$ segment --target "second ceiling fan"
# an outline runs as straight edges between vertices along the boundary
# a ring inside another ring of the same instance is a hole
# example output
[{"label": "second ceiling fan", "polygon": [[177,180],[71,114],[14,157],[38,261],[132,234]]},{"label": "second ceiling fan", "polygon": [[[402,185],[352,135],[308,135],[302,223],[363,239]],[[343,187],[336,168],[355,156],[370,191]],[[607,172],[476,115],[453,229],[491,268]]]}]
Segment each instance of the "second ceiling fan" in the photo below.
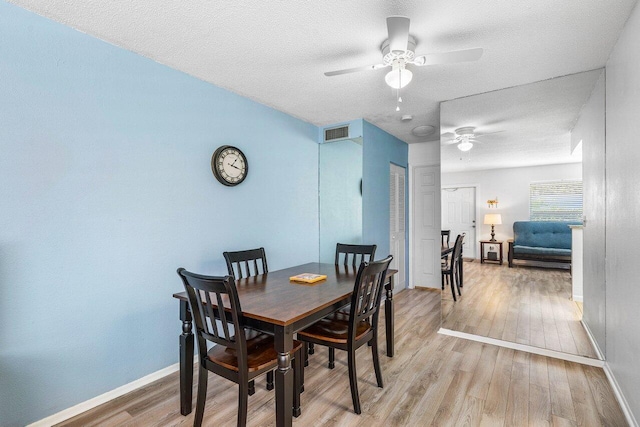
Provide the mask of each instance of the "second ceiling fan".
[{"label": "second ceiling fan", "polygon": [[483,48],[475,48],[448,52],[419,55],[415,56],[416,41],[414,37],[409,34],[410,18],[402,16],[391,16],[386,19],[387,23],[388,37],[381,45],[382,63],[371,65],[334,71],[325,72],[325,76],[334,76],[356,72],[377,70],[388,67],[393,68],[385,77],[386,84],[395,89],[404,88],[412,79],[413,73],[405,67],[409,65],[422,66],[473,61],[479,60],[483,53]]}]

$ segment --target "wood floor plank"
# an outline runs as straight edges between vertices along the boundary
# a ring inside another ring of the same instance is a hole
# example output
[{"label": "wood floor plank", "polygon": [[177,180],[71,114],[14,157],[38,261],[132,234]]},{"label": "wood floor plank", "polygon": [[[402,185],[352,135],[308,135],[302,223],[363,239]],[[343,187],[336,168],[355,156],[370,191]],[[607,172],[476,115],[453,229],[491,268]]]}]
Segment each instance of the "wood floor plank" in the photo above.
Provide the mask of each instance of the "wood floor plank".
[{"label": "wood floor plank", "polygon": [[469,386],[468,395],[480,399],[484,401],[488,393],[499,349],[498,347],[489,345],[483,345],[480,359],[478,363],[478,369],[475,370],[474,375]]},{"label": "wood floor plank", "polygon": [[472,427],[479,426],[481,421],[485,400],[468,395],[464,402],[457,420],[454,425],[462,427]]},{"label": "wood floor plank", "polygon": [[529,385],[529,394],[530,398],[529,402],[528,419],[528,426],[543,427],[551,425],[551,410],[550,391],[548,387],[541,386],[537,384],[531,383]]},{"label": "wood floor plank", "polygon": [[626,426],[627,424],[623,414],[616,399],[612,397],[610,392],[611,388],[602,369],[588,366],[581,366],[588,381],[591,392],[602,421],[610,426]]},{"label": "wood floor plank", "polygon": [[529,377],[529,359],[527,354],[522,352],[516,352],[514,355],[509,388],[509,392],[505,417],[505,425],[521,425],[529,421],[529,402],[530,398],[529,391],[530,382]]},{"label": "wood floor plank", "polygon": [[481,425],[485,426],[490,425],[497,425],[504,422],[511,378],[513,359],[515,351],[507,348],[500,348],[498,354],[491,381],[483,410],[483,415],[481,421]]},{"label": "wood floor plank", "polygon": [[549,359],[547,364],[549,372],[549,378],[552,407],[552,414],[572,421],[576,421],[575,411],[572,398],[571,392],[566,373],[565,362],[557,359]]},{"label": "wood floor plank", "polygon": [[465,371],[458,370],[455,375],[448,388],[437,411],[433,420],[430,425],[433,426],[455,426],[458,417],[463,407],[468,385],[471,381],[473,374]]}]

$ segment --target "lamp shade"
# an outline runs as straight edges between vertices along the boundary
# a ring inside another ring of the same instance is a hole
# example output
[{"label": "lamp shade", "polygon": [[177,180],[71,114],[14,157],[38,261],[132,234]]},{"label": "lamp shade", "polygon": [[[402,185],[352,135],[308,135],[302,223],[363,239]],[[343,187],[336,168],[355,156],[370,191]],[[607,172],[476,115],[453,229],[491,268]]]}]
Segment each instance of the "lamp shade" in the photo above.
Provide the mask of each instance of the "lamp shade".
[{"label": "lamp shade", "polygon": [[386,83],[391,87],[395,89],[399,89],[404,87],[410,83],[413,75],[411,71],[402,66],[403,67],[393,67],[392,71],[388,72],[385,78]]},{"label": "lamp shade", "polygon": [[501,214],[485,214],[484,219],[484,224],[487,225],[502,225]]},{"label": "lamp shade", "polygon": [[460,142],[457,146],[457,147],[460,151],[465,152],[469,151],[473,146],[473,143],[467,140]]}]

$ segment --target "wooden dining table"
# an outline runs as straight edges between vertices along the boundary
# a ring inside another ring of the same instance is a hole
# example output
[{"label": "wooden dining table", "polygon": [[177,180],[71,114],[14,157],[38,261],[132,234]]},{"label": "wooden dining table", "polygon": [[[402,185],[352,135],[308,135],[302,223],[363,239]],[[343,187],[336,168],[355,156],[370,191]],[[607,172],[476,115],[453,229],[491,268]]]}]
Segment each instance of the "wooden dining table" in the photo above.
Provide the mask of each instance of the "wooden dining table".
[{"label": "wooden dining table", "polygon": [[[278,355],[275,373],[276,411],[276,426],[292,426],[293,386],[293,372],[291,368],[291,355],[295,333],[311,324],[349,304],[357,272],[357,267],[317,263],[309,263],[238,280],[236,285],[246,327],[268,332],[274,335],[274,346]],[[182,332],[180,336],[180,395],[181,415],[188,415],[192,409],[194,338],[192,331],[192,318],[185,292],[172,294],[180,302],[180,319],[182,323]],[[389,269],[385,281],[386,296],[385,303],[385,315],[387,355],[393,357],[393,294],[395,270]],[[293,283],[289,278],[300,273],[309,273],[327,275],[327,279],[311,284]]]}]

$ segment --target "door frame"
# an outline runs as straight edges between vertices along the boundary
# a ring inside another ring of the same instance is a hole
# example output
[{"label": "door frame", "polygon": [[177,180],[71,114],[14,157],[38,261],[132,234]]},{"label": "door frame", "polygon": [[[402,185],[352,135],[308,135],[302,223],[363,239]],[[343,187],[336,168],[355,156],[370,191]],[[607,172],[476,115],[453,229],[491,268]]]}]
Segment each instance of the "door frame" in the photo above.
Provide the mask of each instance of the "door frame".
[{"label": "door frame", "polygon": [[[476,183],[472,184],[466,184],[463,183],[459,184],[455,184],[441,185],[440,190],[441,191],[440,198],[440,216],[442,213],[442,191],[446,188],[467,188],[471,187],[475,189],[475,210],[474,215],[476,227],[475,240],[473,243],[476,257],[475,259],[479,259],[480,254],[480,250],[479,245],[483,222],[479,216],[480,196],[481,188],[480,184]],[[440,221],[440,227],[442,227],[442,221]]]}]

